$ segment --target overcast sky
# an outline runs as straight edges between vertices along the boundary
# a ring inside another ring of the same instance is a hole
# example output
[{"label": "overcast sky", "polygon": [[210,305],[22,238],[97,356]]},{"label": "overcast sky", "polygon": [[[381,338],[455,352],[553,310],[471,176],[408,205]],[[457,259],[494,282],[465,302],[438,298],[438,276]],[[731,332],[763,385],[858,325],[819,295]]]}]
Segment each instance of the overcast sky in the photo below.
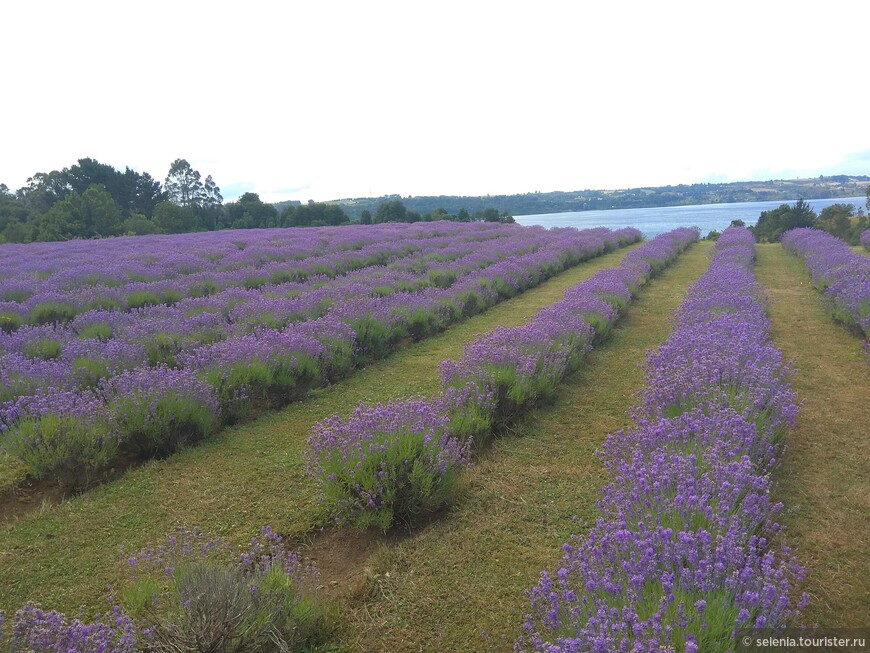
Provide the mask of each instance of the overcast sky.
[{"label": "overcast sky", "polygon": [[796,177],[839,173],[870,174],[870,129],[867,122],[870,2],[703,2],[574,0],[570,2],[412,2],[191,2],[42,2],[11,0],[2,7],[0,182],[16,190],[35,172],[62,169],[85,157],[151,174],[162,182],[173,159],[186,158],[203,176],[211,174],[227,200],[251,190],[267,201],[399,195],[475,195]]}]

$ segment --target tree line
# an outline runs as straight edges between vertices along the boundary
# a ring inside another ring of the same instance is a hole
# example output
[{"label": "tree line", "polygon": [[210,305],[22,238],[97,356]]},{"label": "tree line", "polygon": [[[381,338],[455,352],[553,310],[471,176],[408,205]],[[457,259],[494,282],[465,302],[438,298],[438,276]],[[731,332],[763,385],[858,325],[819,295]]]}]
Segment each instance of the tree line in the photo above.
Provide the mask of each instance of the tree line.
[{"label": "tree line", "polygon": [[[846,203],[837,203],[824,208],[818,214],[802,198],[793,205],[782,204],[778,208],[761,212],[757,225],[749,227],[758,242],[779,242],[782,234],[791,229],[801,227],[814,227],[825,231],[845,241],[851,245],[858,245],[861,233],[870,227],[870,220],[862,208]],[[866,206],[870,211],[870,187],[868,185]]]},{"label": "tree line", "polygon": [[[183,158],[173,161],[162,184],[147,173],[139,173],[127,167],[123,172],[91,158],[84,158],[61,171],[39,172],[28,178],[26,185],[14,192],[0,182],[0,242],[20,243],[162,233],[173,234],[198,231],[250,228],[326,226],[349,224],[353,221],[338,203],[282,202],[279,207],[262,201],[256,193],[247,192],[235,201],[224,203],[220,189],[210,174],[204,177]],[[374,216],[367,210],[357,220],[362,223],[409,222],[439,220],[513,222],[511,216],[490,207],[471,214],[463,208],[454,215],[442,208],[424,214],[408,210],[400,200],[388,200],[377,206]]]},{"label": "tree line", "polygon": [[586,190],[538,192],[508,195],[466,196],[418,196],[402,198],[396,195],[373,198],[349,198],[336,200],[353,220],[360,220],[363,210],[374,214],[378,205],[386,201],[401,199],[409,210],[425,215],[441,207],[451,214],[456,214],[464,207],[473,214],[492,205],[515,216],[561,212],[640,208],[762,201],[790,201],[800,197],[818,199],[854,197],[864,195],[870,176],[834,175],[802,179],[688,184],[608,190]]},{"label": "tree line", "polygon": [[388,200],[378,205],[374,215],[369,210],[363,210],[360,215],[360,223],[365,224],[395,222],[427,222],[444,220],[460,222],[490,222],[511,223],[515,222],[512,216],[507,212],[499,212],[496,208],[490,207],[471,213],[462,206],[454,215],[442,207],[437,207],[432,212],[423,213],[409,210],[401,200]]}]

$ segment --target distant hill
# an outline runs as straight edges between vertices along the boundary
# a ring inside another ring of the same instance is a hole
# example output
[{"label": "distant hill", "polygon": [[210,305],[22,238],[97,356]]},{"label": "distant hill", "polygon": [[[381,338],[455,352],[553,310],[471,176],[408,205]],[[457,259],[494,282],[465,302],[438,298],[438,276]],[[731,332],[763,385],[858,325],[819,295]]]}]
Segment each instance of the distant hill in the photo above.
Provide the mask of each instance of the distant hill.
[{"label": "distant hill", "polygon": [[[425,215],[440,207],[455,215],[462,207],[472,214],[492,206],[500,212],[506,211],[512,215],[522,215],[606,209],[617,209],[758,201],[791,201],[799,198],[818,199],[865,196],[870,180],[868,176],[835,175],[801,179],[698,184],[611,190],[591,190],[540,192],[512,195],[464,196],[432,196],[404,197],[393,195],[374,198],[341,199],[330,202],[340,204],[351,220],[358,220],[363,210],[367,210],[374,215],[380,203],[400,199],[408,209]],[[279,210],[287,203],[279,203]]]}]

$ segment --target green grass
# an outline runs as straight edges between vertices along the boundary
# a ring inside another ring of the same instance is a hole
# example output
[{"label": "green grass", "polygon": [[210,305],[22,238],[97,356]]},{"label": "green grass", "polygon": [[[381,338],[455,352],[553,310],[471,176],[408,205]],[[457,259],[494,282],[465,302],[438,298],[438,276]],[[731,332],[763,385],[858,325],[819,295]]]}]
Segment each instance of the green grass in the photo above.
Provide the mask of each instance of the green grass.
[{"label": "green grass", "polygon": [[401,541],[383,546],[368,562],[369,572],[359,583],[349,588],[348,622],[341,645],[348,651],[409,651],[428,650],[461,651],[510,650],[520,628],[523,610],[528,606],[523,592],[535,583],[542,569],[554,567],[570,534],[586,530],[572,520],[575,515],[587,521],[596,518],[595,503],[607,475],[593,454],[608,433],[628,425],[626,410],[635,403],[635,393],[645,386],[641,368],[646,350],[664,340],[670,332],[672,312],[679,306],[689,285],[706,269],[711,242],[691,247],[674,266],[644,287],[608,340],[589,355],[583,367],[560,386],[554,404],[534,411],[516,427],[516,433],[500,439],[467,477],[462,499],[446,516]]},{"label": "green grass", "polygon": [[107,584],[117,581],[122,572],[118,549],[136,549],[162,538],[175,524],[199,525],[209,533],[237,541],[248,540],[264,523],[296,538],[323,521],[314,485],[305,475],[301,455],[313,423],[335,413],[346,415],[361,401],[374,402],[411,394],[431,394],[438,389],[438,363],[446,357],[458,357],[466,340],[499,324],[521,324],[539,307],[559,299],[565,290],[603,267],[616,266],[630,247],[581,264],[520,295],[423,342],[404,348],[388,359],[369,366],[336,385],[317,391],[307,400],[269,414],[256,421],[227,429],[218,437],[162,461],[152,461],[125,474],[118,480],[0,527],[0,609],[13,610],[30,599],[50,608],[73,613],[83,604],[92,612],[104,608],[103,597]]},{"label": "green grass", "polygon": [[792,384],[804,404],[796,428],[786,436],[787,449],[777,476],[776,499],[785,503],[781,522],[787,527],[785,538],[809,573],[804,588],[813,598],[803,617],[804,624],[825,627],[865,627],[870,609],[870,490],[870,369],[857,336],[829,317],[805,267],[797,258],[788,255],[779,245],[758,246],[757,279],[768,287],[774,342],[783,351],[786,359],[793,359],[798,370]]}]

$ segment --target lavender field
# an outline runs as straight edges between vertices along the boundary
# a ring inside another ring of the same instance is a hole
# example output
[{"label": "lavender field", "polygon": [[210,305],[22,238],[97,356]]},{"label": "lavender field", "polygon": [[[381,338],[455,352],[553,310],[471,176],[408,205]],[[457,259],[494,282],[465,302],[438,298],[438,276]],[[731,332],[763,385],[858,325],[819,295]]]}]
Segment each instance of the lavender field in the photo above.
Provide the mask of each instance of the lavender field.
[{"label": "lavender field", "polygon": [[[804,625],[859,627],[868,605],[870,542],[854,516],[867,508],[866,394],[870,365],[863,347],[870,296],[865,257],[811,230],[793,230],[777,245],[756,245],[748,229],[729,228],[716,243],[699,242],[696,229],[677,229],[643,243],[634,229],[544,229],[494,224],[431,223],[337,228],[259,230],[0,247],[0,470],[9,468],[6,506],[49,484],[63,487],[63,501],[4,519],[0,534],[0,640],[12,651],[278,651],[463,650],[567,651],[734,651],[737,631]],[[839,444],[813,450],[823,429]],[[825,341],[816,353],[804,340]]]},{"label": "lavender field", "polygon": [[577,263],[640,239],[637,230],[547,230],[483,224],[465,225],[437,223],[425,226],[253,231],[15,246],[0,251],[4,274],[0,282],[0,429],[4,450],[21,461],[33,478],[53,477],[67,489],[83,489],[121,456],[139,458],[166,455],[185,444],[203,439],[221,426],[304,397],[307,390],[336,381],[368,361],[382,358],[403,339],[419,340],[508,298]]}]

